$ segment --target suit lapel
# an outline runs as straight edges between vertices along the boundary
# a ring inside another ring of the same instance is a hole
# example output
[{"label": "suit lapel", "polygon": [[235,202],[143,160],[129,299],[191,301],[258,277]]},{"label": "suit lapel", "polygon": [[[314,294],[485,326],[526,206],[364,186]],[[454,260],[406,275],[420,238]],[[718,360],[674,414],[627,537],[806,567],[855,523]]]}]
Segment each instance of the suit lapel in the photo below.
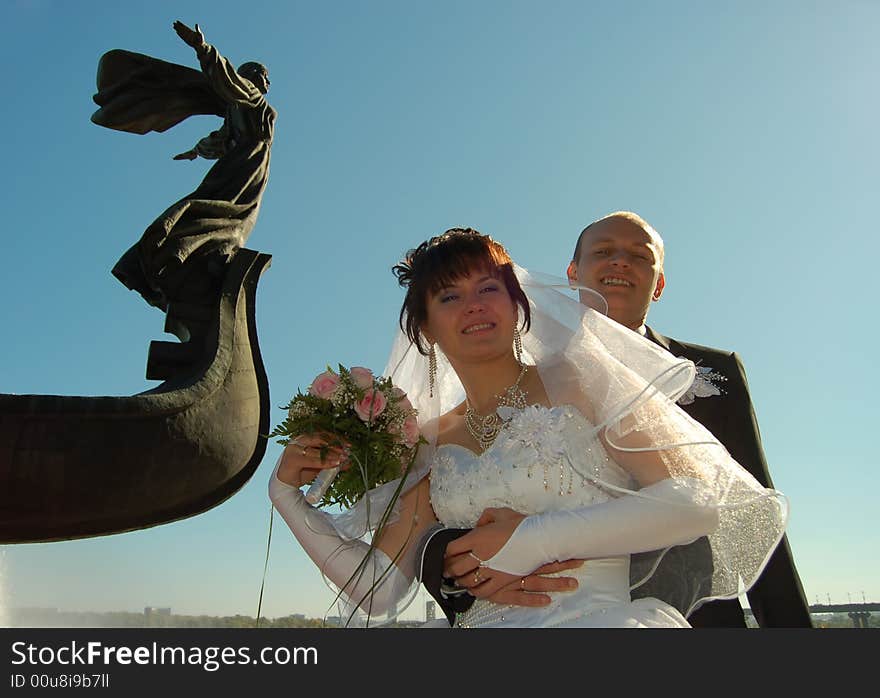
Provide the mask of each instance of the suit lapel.
[{"label": "suit lapel", "polygon": [[671,352],[670,345],[670,339],[658,333],[648,326],[645,326],[645,335],[648,339],[666,350]]},{"label": "suit lapel", "polygon": [[667,337],[655,331],[650,326],[645,326],[646,331],[645,336],[648,339],[677,357],[690,358],[686,349],[675,340]]},{"label": "suit lapel", "polygon": [[[646,326],[646,337],[671,354],[676,357],[691,360],[696,364],[700,364],[700,357],[694,355],[678,342],[659,333]],[[706,422],[715,422],[704,412],[709,405],[705,405],[700,401],[692,401],[684,406],[679,403],[680,407],[692,417],[711,430],[713,429]]]}]

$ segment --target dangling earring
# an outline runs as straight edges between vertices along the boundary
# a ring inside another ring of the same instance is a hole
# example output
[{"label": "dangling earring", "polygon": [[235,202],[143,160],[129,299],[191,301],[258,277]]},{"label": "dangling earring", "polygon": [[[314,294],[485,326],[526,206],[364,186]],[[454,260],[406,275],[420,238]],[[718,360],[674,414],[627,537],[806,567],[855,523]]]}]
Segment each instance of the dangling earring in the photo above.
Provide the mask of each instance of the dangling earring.
[{"label": "dangling earring", "polygon": [[429,397],[433,398],[437,369],[437,361],[434,343],[431,342],[428,357],[428,369],[429,391]]},{"label": "dangling earring", "polygon": [[518,328],[516,326],[513,333],[514,349],[514,355],[517,362],[522,366],[522,354],[523,350],[522,343],[522,338]]}]

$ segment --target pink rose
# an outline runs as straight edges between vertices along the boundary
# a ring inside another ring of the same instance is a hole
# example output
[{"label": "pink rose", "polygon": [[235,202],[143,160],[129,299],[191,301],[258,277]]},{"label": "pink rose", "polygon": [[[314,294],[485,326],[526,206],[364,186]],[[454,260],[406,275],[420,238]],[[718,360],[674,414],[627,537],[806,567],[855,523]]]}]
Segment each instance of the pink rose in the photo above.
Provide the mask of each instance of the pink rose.
[{"label": "pink rose", "polygon": [[403,424],[403,432],[406,443],[410,446],[415,445],[418,441],[420,436],[418,423],[416,417],[408,417]]},{"label": "pink rose", "polygon": [[334,393],[340,382],[339,376],[331,371],[326,371],[314,379],[308,390],[311,395],[328,400]]},{"label": "pink rose", "polygon": [[399,408],[406,412],[411,411],[413,407],[405,392],[396,386],[391,389],[391,394]]},{"label": "pink rose", "polygon": [[381,391],[370,389],[367,390],[363,399],[359,401],[354,405],[354,409],[357,414],[364,422],[369,423],[383,412],[387,404],[387,400],[385,396]]},{"label": "pink rose", "polygon": [[363,367],[352,367],[350,370],[350,374],[354,383],[360,388],[365,390],[372,387],[374,378],[371,370]]}]

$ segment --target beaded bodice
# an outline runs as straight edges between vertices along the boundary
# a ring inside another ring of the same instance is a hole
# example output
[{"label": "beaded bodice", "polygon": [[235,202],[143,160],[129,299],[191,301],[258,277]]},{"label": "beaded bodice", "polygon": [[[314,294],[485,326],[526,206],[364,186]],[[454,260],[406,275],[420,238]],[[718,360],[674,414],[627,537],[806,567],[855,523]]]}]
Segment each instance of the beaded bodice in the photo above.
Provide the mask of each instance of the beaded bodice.
[{"label": "beaded bodice", "polygon": [[[438,447],[432,466],[430,488],[432,504],[439,520],[449,527],[471,528],[486,507],[508,507],[527,515],[547,511],[572,509],[605,502],[614,496],[602,483],[620,487],[633,487],[629,475],[610,459],[598,437],[597,430],[575,407],[564,405],[551,408],[532,406],[513,413],[511,420],[485,452],[477,454],[459,445],[449,444]],[[456,617],[456,627],[548,627],[579,622],[584,617],[604,614],[610,608],[629,603],[629,556],[590,560],[580,568],[563,573],[578,579],[580,586],[575,592],[552,593],[550,606],[535,608],[502,606],[479,598],[467,612]]]},{"label": "beaded bodice", "polygon": [[609,458],[597,435],[597,431],[575,407],[564,405],[550,408],[534,405],[514,413],[511,420],[488,449],[480,455],[456,443],[438,446],[432,466],[430,488],[432,505],[437,516],[447,527],[472,527],[486,507],[509,507],[526,515],[546,511],[576,508],[605,501],[613,496],[595,480],[622,487],[631,486],[629,475]]}]

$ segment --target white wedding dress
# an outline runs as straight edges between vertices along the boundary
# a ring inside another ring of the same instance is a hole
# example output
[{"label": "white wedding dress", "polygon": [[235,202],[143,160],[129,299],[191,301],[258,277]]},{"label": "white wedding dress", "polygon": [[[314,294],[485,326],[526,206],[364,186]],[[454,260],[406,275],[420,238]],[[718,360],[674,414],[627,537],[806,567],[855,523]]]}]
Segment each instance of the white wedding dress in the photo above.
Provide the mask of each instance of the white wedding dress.
[{"label": "white wedding dress", "polygon": [[[433,508],[439,520],[447,527],[472,528],[486,507],[508,507],[526,515],[548,511],[580,508],[604,502],[618,495],[589,479],[591,473],[600,481],[624,488],[634,488],[630,475],[611,460],[598,437],[597,431],[574,406],[563,405],[551,408],[532,406],[514,413],[510,422],[486,451],[479,455],[457,443],[437,446],[431,469],[430,494]],[[570,592],[552,592],[550,605],[538,608],[500,605],[478,598],[466,613],[457,615],[456,627],[691,627],[675,608],[655,598],[630,599],[630,557],[626,556],[587,560],[582,567],[559,574],[577,578],[580,587]]]}]

